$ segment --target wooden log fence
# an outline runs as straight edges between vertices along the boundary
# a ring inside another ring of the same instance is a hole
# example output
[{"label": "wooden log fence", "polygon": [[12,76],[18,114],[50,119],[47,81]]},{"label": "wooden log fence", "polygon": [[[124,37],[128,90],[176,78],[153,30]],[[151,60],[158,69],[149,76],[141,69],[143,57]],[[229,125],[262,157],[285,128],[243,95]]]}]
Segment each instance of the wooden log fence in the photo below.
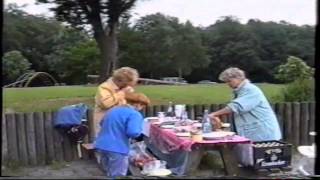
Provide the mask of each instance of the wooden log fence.
[{"label": "wooden log fence", "polygon": [[[61,135],[57,130],[53,128],[53,120],[55,117],[56,112],[32,112],[30,113],[14,113],[2,114],[2,161],[4,165],[16,164],[23,165],[42,165],[49,164],[55,161],[70,161],[78,159],[76,145],[72,144],[67,137]],[[315,130],[315,102],[304,102],[300,103],[277,103],[272,105],[278,119],[283,136],[284,141],[297,145],[309,145],[314,142],[314,138],[309,135],[309,132]],[[225,106],[224,104],[214,104],[206,105],[187,105],[186,108],[187,109],[189,118],[196,119],[202,116],[205,109],[207,109],[211,112],[219,109]],[[141,112],[145,116],[156,116],[158,111],[166,111],[168,106],[163,105],[159,106],[150,106]],[[94,141],[93,126],[93,110],[88,110],[88,120],[89,132],[87,136],[84,140],[87,143]],[[231,123],[233,115],[223,117],[223,121]]]}]

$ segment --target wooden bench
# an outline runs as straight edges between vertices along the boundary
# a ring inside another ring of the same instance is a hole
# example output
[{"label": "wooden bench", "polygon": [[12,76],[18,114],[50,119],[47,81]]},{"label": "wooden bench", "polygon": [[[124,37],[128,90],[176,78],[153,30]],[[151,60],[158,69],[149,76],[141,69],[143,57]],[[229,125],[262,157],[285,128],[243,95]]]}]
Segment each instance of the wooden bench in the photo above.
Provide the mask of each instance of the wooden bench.
[{"label": "wooden bench", "polygon": [[94,153],[95,148],[94,147],[92,143],[83,143],[82,145],[81,143],[81,147],[82,155],[83,159],[88,159],[95,158]]}]

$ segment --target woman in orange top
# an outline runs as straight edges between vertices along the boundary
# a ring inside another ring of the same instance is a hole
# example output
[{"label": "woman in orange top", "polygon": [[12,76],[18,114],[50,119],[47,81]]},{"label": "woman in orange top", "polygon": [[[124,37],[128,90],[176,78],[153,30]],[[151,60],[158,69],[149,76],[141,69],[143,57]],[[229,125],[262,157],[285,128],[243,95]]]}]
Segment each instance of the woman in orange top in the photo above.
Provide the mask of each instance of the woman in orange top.
[{"label": "woman in orange top", "polygon": [[134,91],[133,87],[137,84],[139,77],[137,70],[129,67],[123,67],[114,71],[112,76],[105,82],[99,85],[95,98],[95,105],[93,117],[94,121],[94,128],[95,136],[96,138],[100,129],[100,122],[107,110],[115,106],[120,105],[126,104],[125,96],[125,92],[132,92]]}]

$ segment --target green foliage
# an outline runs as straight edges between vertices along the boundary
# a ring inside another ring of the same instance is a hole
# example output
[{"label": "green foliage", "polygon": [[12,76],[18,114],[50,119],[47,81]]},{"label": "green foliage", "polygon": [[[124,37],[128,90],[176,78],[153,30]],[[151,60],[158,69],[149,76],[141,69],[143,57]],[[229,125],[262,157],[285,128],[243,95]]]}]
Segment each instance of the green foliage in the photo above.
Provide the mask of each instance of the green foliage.
[{"label": "green foliage", "polygon": [[55,67],[60,67],[56,69],[56,70],[60,78],[65,82],[69,84],[87,84],[87,75],[92,74],[97,74],[101,63],[100,58],[100,54],[95,41],[89,39],[88,41],[76,44],[72,47],[68,47],[67,49],[60,51],[59,57],[54,56],[61,61],[56,62]]},{"label": "green foliage", "polygon": [[6,82],[6,83],[15,81],[17,78],[25,73],[29,72],[30,70],[31,63],[18,51],[11,51],[6,53],[5,53],[3,57],[2,58],[2,73],[3,79],[7,80],[9,82]]},{"label": "green foliage", "polygon": [[56,77],[59,67],[56,67],[57,62],[62,58],[56,55],[65,50],[67,47],[71,47],[80,42],[84,41],[88,37],[83,33],[75,30],[71,28],[67,28],[57,21],[52,19],[28,14],[26,12],[22,11],[15,5],[11,4],[8,8],[4,10],[3,46],[3,51],[8,52],[14,50],[20,51],[32,64],[31,68],[37,71],[43,71],[52,74]]},{"label": "green foliage", "polygon": [[146,74],[150,77],[157,78],[170,75],[177,76],[187,75],[191,73],[194,68],[207,66],[209,59],[205,48],[202,44],[200,33],[189,21],[184,24],[179,22],[177,18],[166,16],[160,13],[151,15],[148,15],[140,19],[133,28],[130,28],[128,24],[122,24],[120,38],[120,49],[122,52],[120,58],[121,65],[129,65],[137,68],[142,74]]},{"label": "green foliage", "polygon": [[255,36],[248,27],[240,23],[239,20],[233,17],[224,17],[220,20],[217,23],[207,28],[204,34],[205,39],[209,49],[209,53],[211,57],[211,62],[209,66],[210,68],[209,73],[213,74],[214,78],[218,77],[219,73],[225,69],[231,66],[238,67],[246,71],[246,72],[253,81],[256,81],[257,79],[254,75],[258,73],[258,72],[263,73],[264,64],[260,56],[259,57],[259,52],[261,49],[259,42]]},{"label": "green foliage", "polygon": [[282,92],[283,101],[288,102],[295,102],[295,101],[299,102],[306,101],[313,101],[315,100],[315,96],[314,79],[312,78],[310,79],[298,79],[292,82],[285,87]]},{"label": "green foliage", "polygon": [[291,82],[295,81],[299,79],[307,79],[311,77],[313,77],[314,72],[314,68],[310,67],[301,59],[297,57],[291,56],[289,56],[289,57],[286,64],[283,64],[278,67],[277,66],[277,71],[276,78],[284,82]]}]

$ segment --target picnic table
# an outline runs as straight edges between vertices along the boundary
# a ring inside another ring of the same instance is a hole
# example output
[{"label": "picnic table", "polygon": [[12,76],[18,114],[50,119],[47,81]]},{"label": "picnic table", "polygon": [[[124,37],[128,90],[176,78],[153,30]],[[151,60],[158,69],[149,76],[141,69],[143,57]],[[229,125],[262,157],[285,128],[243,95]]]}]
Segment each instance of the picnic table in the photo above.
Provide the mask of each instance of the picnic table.
[{"label": "picnic table", "polygon": [[195,142],[189,137],[177,137],[173,129],[164,129],[159,126],[149,122],[145,120],[144,131],[145,139],[144,139],[147,146],[159,159],[167,161],[169,168],[171,164],[171,166],[175,166],[177,163],[181,165],[174,173],[180,175],[191,175],[198,167],[202,158],[205,154],[206,151],[214,150],[219,151],[224,164],[224,168],[226,175],[233,176],[237,176],[239,173],[238,162],[235,154],[233,148],[238,144],[247,144],[252,142],[248,139],[237,135],[235,135],[229,138],[216,140],[204,140],[200,142]]}]

